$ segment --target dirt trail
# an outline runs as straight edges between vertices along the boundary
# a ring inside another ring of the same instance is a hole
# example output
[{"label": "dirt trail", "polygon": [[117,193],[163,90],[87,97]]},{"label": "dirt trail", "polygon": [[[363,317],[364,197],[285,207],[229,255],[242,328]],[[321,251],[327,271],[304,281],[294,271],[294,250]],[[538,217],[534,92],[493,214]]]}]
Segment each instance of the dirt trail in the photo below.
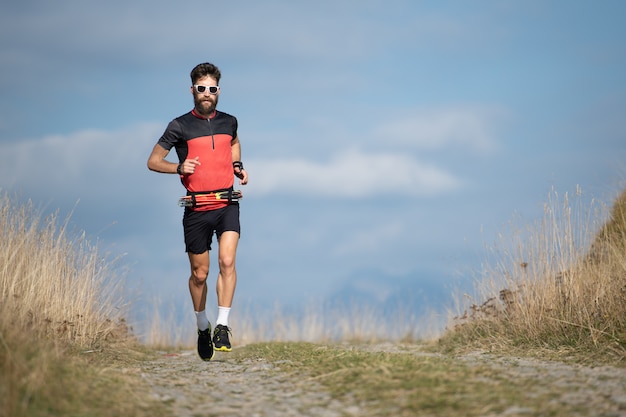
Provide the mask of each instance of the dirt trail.
[{"label": "dirt trail", "polygon": [[151,384],[154,397],[173,406],[173,416],[180,417],[218,416],[229,417],[264,417],[301,416],[340,417],[354,415],[361,415],[357,407],[346,406],[332,399],[329,393],[325,392],[321,386],[313,381],[297,380],[279,372],[275,366],[263,360],[248,360],[240,363],[230,358],[228,353],[216,352],[214,359],[207,363],[199,359],[195,351],[185,351],[175,354],[164,355],[160,359],[144,363],[142,376]]},{"label": "dirt trail", "polygon": [[[173,408],[173,416],[180,417],[219,416],[230,417],[265,417],[302,416],[331,417],[368,416],[367,408],[335,400],[313,379],[298,379],[280,372],[280,363],[272,364],[262,359],[236,361],[226,353],[218,352],[213,360],[207,363],[200,360],[194,351],[184,351],[174,354],[163,354],[159,359],[147,362],[142,367],[142,375],[152,388],[152,395]],[[527,377],[537,379],[536,391],[548,390],[560,392],[554,400],[560,404],[592,406],[594,417],[626,417],[626,369],[605,366],[601,367],[591,367],[519,358],[500,358],[492,355],[474,354],[458,358],[470,365],[489,365],[508,378]],[[386,345],[361,346],[364,350],[430,355],[421,350],[419,346]],[[510,407],[500,416],[539,416],[542,412],[531,407]]]}]

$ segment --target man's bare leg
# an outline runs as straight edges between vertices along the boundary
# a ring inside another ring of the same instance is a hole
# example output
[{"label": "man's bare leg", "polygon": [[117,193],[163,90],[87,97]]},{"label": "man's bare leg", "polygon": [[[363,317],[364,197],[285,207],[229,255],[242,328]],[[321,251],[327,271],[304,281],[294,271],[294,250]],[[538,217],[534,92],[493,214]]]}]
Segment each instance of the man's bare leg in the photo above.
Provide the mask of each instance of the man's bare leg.
[{"label": "man's bare leg", "polygon": [[206,282],[208,275],[210,259],[208,250],[201,254],[196,254],[188,253],[190,262],[191,274],[189,280],[189,288],[198,324],[198,353],[201,358],[206,361],[211,360],[214,354],[214,348],[211,337],[211,327],[205,312],[206,306],[207,286]]},{"label": "man's bare leg", "polygon": [[189,280],[189,287],[194,309],[197,312],[204,311],[206,307],[207,285],[206,281],[208,276],[210,260],[208,251],[203,252],[205,253],[199,254],[188,253],[190,263],[191,273]]},{"label": "man's bare leg", "polygon": [[219,241],[219,254],[218,258],[219,266],[219,272],[217,280],[216,287],[218,306],[231,308],[237,281],[237,276],[235,264],[237,247],[239,239],[239,233],[232,231],[222,232]]}]

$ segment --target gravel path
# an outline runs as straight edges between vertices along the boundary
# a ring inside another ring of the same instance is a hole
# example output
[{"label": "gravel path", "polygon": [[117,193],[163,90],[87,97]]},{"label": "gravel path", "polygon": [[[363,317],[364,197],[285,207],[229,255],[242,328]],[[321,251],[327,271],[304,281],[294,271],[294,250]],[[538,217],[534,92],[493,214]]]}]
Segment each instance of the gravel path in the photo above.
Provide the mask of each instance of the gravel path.
[{"label": "gravel path", "polygon": [[[165,354],[157,360],[146,362],[142,367],[142,375],[152,387],[152,395],[171,406],[175,417],[223,416],[252,417],[312,416],[321,417],[343,417],[367,415],[367,411],[352,404],[345,404],[333,399],[323,387],[310,379],[296,379],[279,371],[280,363],[274,365],[262,359],[247,360],[242,362],[230,359],[228,353],[217,352],[214,359],[207,363],[200,360],[194,351],[185,351],[174,354]],[[626,369],[606,366],[592,367],[521,358],[504,358],[483,354],[473,354],[458,358],[468,364],[488,365],[509,378],[526,377],[537,379],[536,391],[549,390],[560,393],[555,399],[559,404],[582,405],[593,405],[594,417],[626,417]],[[419,346],[386,344],[362,346],[362,350],[432,355],[422,351]],[[532,416],[541,415],[541,411],[523,407],[512,407],[500,416]]]},{"label": "gravel path", "polygon": [[[626,369],[607,366],[592,367],[579,365],[572,365],[551,361],[541,361],[533,359],[509,357],[505,358],[488,355],[479,354],[464,356],[462,359],[471,363],[487,364],[498,371],[501,375],[511,379],[515,378],[524,377],[537,380],[536,386],[531,389],[529,394],[540,393],[546,391],[556,393],[555,398],[551,401],[557,404],[566,404],[594,410],[590,417],[626,417]],[[518,415],[537,415],[540,410],[524,407],[514,407],[509,414]]]},{"label": "gravel path", "polygon": [[151,384],[154,397],[173,406],[173,416],[180,417],[220,416],[225,417],[273,417],[294,416],[343,417],[360,414],[357,407],[348,407],[332,399],[329,393],[325,392],[321,386],[313,381],[294,380],[281,373],[271,364],[263,360],[249,360],[241,362],[230,359],[228,353],[218,352],[210,362],[201,361],[195,351],[186,351],[175,354],[168,354],[155,361],[146,362],[143,367],[142,376]]}]

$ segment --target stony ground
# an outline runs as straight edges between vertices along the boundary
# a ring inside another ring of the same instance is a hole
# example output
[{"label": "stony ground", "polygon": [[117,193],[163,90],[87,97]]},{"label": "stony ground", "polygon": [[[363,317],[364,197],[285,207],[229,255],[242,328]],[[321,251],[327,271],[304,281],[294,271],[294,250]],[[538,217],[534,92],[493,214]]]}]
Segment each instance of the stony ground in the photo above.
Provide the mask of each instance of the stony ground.
[{"label": "stony ground", "polygon": [[[367,410],[353,404],[339,403],[313,379],[298,379],[280,372],[280,363],[271,364],[261,359],[249,360],[242,362],[236,361],[227,353],[217,352],[215,358],[209,363],[201,361],[194,351],[184,351],[172,354],[163,354],[159,359],[145,363],[142,368],[142,375],[152,387],[152,395],[172,408],[175,417],[219,416],[263,417],[302,416],[331,417],[340,416],[368,416]],[[487,364],[509,378],[532,377],[537,379],[536,391],[547,389],[563,393],[555,401],[564,404],[581,404],[592,405],[593,417],[626,417],[626,369],[605,366],[592,367],[518,358],[500,358],[483,354],[474,354],[458,358],[469,364]],[[426,355],[418,346],[373,345],[362,348],[369,351],[390,351]],[[535,410],[531,407],[512,407],[501,416],[541,416],[541,410]]]},{"label": "stony ground", "polygon": [[185,351],[174,354],[165,354],[159,359],[144,364],[142,376],[151,384],[154,397],[173,406],[173,416],[179,417],[220,416],[226,417],[237,416],[253,417],[312,416],[327,417],[359,415],[358,408],[345,405],[331,399],[330,393],[324,392],[322,387],[310,380],[294,380],[287,375],[278,372],[275,366],[263,360],[250,360],[239,363],[229,358],[229,353],[218,352],[210,362],[201,361],[194,351]]}]

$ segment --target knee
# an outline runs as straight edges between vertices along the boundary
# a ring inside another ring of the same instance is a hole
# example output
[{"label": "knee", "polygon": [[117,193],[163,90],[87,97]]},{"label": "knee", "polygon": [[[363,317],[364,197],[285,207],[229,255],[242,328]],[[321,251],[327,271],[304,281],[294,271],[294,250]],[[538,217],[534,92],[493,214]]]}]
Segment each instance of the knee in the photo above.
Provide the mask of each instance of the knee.
[{"label": "knee", "polygon": [[193,268],[192,271],[191,278],[195,285],[202,285],[206,282],[208,275],[208,270],[205,268]]},{"label": "knee", "polygon": [[235,257],[233,256],[221,256],[219,260],[219,264],[221,272],[229,272],[234,270],[235,268]]}]

